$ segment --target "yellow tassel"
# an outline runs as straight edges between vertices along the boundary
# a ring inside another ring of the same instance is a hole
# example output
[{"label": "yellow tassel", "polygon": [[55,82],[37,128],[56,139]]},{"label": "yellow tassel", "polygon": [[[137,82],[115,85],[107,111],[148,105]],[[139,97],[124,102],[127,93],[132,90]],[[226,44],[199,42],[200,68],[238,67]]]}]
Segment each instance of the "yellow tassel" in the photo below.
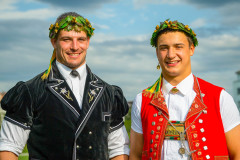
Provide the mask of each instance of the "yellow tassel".
[{"label": "yellow tassel", "polygon": [[41,78],[43,80],[48,78],[46,77],[48,77],[52,66],[52,62],[55,60],[56,56],[56,50],[54,49],[50,62],[50,64],[48,70],[43,74]]},{"label": "yellow tassel", "polygon": [[147,90],[151,93],[154,93],[156,90],[159,82],[159,78],[155,83],[150,90]]},{"label": "yellow tassel", "polygon": [[161,89],[162,77],[162,73],[159,78],[154,84],[143,91],[143,95],[146,97],[150,97],[148,98],[152,97],[153,94],[154,96],[155,97],[160,97],[161,93],[160,91]]}]

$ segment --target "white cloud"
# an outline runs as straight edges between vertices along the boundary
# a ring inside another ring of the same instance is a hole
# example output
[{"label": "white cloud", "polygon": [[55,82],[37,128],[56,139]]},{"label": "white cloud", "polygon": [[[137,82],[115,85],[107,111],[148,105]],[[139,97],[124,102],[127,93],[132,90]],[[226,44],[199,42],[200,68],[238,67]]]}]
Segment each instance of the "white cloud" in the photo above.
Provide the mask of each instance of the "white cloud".
[{"label": "white cloud", "polygon": [[125,95],[127,96],[128,100],[132,100],[136,94],[140,92],[143,89],[152,84],[156,80],[160,73],[155,74],[156,70],[157,61],[155,53],[155,49],[148,45],[149,37],[146,35],[130,36],[118,37],[113,35],[100,33],[96,35],[92,41],[90,47],[88,51],[87,62],[92,69],[98,76],[102,78],[106,81],[111,84],[119,85],[123,90]]},{"label": "white cloud", "polygon": [[[209,9],[214,10],[220,14],[219,16],[215,17],[214,17],[213,21],[217,21],[218,23],[230,26],[233,26],[240,25],[240,17],[239,10],[240,4],[239,0],[232,0],[228,1],[224,0],[215,1],[203,0],[202,1],[196,0],[133,0],[134,7],[138,9],[144,8],[151,4],[155,4],[157,5],[162,4],[177,5],[179,4],[189,6],[193,6],[199,10]],[[205,24],[207,22],[203,19],[198,19],[197,21],[192,24],[196,26]]]},{"label": "white cloud", "polygon": [[[51,17],[52,16],[57,16],[56,11],[53,10],[48,8],[35,9],[31,9],[24,11],[20,11],[18,7],[17,9],[17,3],[20,3],[20,1],[18,0],[1,0],[0,11],[0,19],[3,20],[11,20],[28,19],[46,19]],[[37,3],[31,0],[23,0],[21,3]]]},{"label": "white cloud", "polygon": [[8,10],[12,10],[16,9],[16,6],[13,5],[19,1],[17,0],[1,0],[0,11],[0,12],[3,11]]},{"label": "white cloud", "polygon": [[197,19],[190,24],[190,27],[193,28],[200,28],[204,26],[205,26],[206,22],[206,19],[200,18],[198,19]]},{"label": "white cloud", "polygon": [[113,12],[115,11],[111,9],[106,9],[108,10],[101,11],[97,11],[96,13],[96,17],[98,17],[100,19],[106,19],[113,18],[117,15]]},{"label": "white cloud", "polygon": [[[63,9],[49,8],[48,8],[28,9],[23,11],[16,7],[17,3],[20,3],[19,1],[20,0],[3,0],[1,1],[0,10],[0,20],[15,20],[26,19],[45,20],[54,17],[54,18],[56,17],[64,11]],[[23,0],[21,3],[36,3],[34,4],[36,5],[40,3],[33,0]]]},{"label": "white cloud", "polygon": [[199,40],[201,44],[201,45],[205,46],[206,49],[217,49],[218,51],[224,49],[230,49],[235,47],[239,47],[240,41],[240,39],[238,35],[224,34],[220,35],[212,35],[206,38],[203,38]]},{"label": "white cloud", "polygon": [[[160,72],[156,70],[157,60],[154,47],[153,49],[149,44],[149,35],[127,36],[118,37],[114,35],[108,34],[98,33],[91,40],[90,46],[87,57],[87,61],[93,72],[106,81],[111,84],[119,85],[123,90],[128,100],[132,100],[138,92],[151,85],[157,79],[160,74]],[[237,36],[224,34],[225,35],[211,36],[199,39],[200,45],[196,48],[196,52],[192,59],[193,73],[200,77],[225,88],[231,93],[232,86],[232,82],[235,77],[235,71],[239,70],[240,66],[239,62],[240,56],[237,49],[234,49],[240,44],[240,40]],[[47,68],[52,48],[51,50],[50,42],[45,40],[38,49],[45,48],[42,50],[35,49],[36,45],[30,48],[24,48],[27,46],[17,46],[7,52],[0,52],[7,56],[4,61],[10,61],[14,57],[20,60],[15,64],[21,67],[17,68],[12,65],[10,72],[15,73],[21,73],[21,78],[18,79],[29,77],[30,78],[39,73],[45,68]],[[7,82],[0,79],[0,88]],[[5,86],[11,86],[13,82]],[[4,87],[0,90],[4,90],[8,87]],[[24,62],[21,58],[27,59]],[[20,55],[19,52],[24,54]],[[43,46],[48,46],[47,48]],[[224,51],[226,49],[229,51]]]},{"label": "white cloud", "polygon": [[93,24],[93,27],[101,29],[106,29],[107,30],[111,28],[109,26],[104,24],[105,25],[99,24],[94,24],[93,22],[92,26]]},{"label": "white cloud", "polygon": [[1,13],[0,11],[0,19],[3,20],[11,20],[28,19],[37,19],[44,20],[52,17],[56,17],[58,14],[54,11],[50,9],[46,8],[42,8],[44,9],[39,9],[24,11],[17,11],[5,12]]},{"label": "white cloud", "polygon": [[232,88],[233,82],[236,78],[235,72],[240,69],[240,65],[239,61],[240,57],[239,50],[240,39],[238,35],[223,34],[221,35],[215,35],[203,38],[199,38],[199,46],[196,48],[195,53],[192,58],[192,66],[194,73],[206,80],[212,83],[223,87],[231,94],[233,93]]},{"label": "white cloud", "polygon": [[[161,0],[162,3],[167,4],[175,5],[176,4],[183,3],[186,1],[184,0],[170,0],[172,1],[166,0]],[[158,0],[154,0],[156,1]]]},{"label": "white cloud", "polygon": [[[1,59],[0,68],[2,68],[1,73],[5,77],[0,77],[0,90],[7,90],[13,84],[12,79],[17,80],[27,80],[47,68],[50,58],[52,50],[49,40],[47,37],[49,24],[44,20],[58,16],[63,9],[44,8],[24,11],[18,11],[14,6],[15,0],[4,0],[4,4],[0,6],[6,10],[4,12],[0,9],[0,20],[4,20],[1,24],[10,24],[8,25],[0,25],[0,32],[5,33],[3,42],[4,48],[0,46]],[[149,45],[150,34],[122,36],[117,36],[113,34],[98,33],[105,31],[97,30],[91,41],[87,57],[87,61],[93,72],[111,84],[115,84],[120,86],[129,100],[132,100],[136,94],[146,87],[151,85],[159,76],[160,72],[156,70],[157,60],[154,48]],[[227,89],[231,89],[232,81],[235,77],[235,71],[240,69],[239,58],[240,60],[239,50],[240,38],[236,35],[231,34],[213,35],[209,34],[209,37],[199,37],[199,45],[196,49],[196,52],[192,59],[193,73],[218,85],[222,86]],[[114,19],[118,14],[112,9],[96,10],[94,13],[95,18],[98,20]],[[134,0],[134,5],[145,6],[149,4],[170,3],[168,0]],[[193,21],[191,27],[196,28],[202,28],[209,19],[200,18],[195,21]],[[107,23],[103,25],[95,23],[94,26],[111,31],[110,24]],[[138,18],[133,16],[128,19],[130,24],[136,23],[134,21],[139,21],[139,17],[145,16],[140,14]],[[227,15],[230,10],[222,8],[219,10]],[[16,77],[9,77],[5,70],[9,72]],[[33,19],[31,23],[22,19]],[[170,4],[179,3],[179,0],[175,0]],[[33,3],[33,0],[25,0],[25,2]],[[8,65],[10,61],[13,62],[11,66]],[[232,6],[230,9],[237,9]],[[11,23],[5,20],[12,20]],[[18,27],[14,28],[15,23]],[[227,20],[231,19],[230,15]],[[149,21],[153,19],[149,17]],[[146,12],[146,17],[149,15]],[[151,13],[150,17],[154,16]],[[138,31],[138,28],[133,29]],[[9,27],[11,32],[8,31]],[[139,33],[142,33],[139,29]]]},{"label": "white cloud", "polygon": [[179,0],[133,0],[134,5],[135,9],[136,7],[137,9],[146,7],[147,4],[168,4],[173,5],[181,3],[185,3],[183,2],[187,0],[181,0],[183,1]]},{"label": "white cloud", "polygon": [[74,0],[67,0],[69,1],[63,0],[37,0],[43,3],[47,3],[54,7],[60,8],[77,9],[84,10],[88,11],[93,12],[100,8],[104,5],[110,3],[115,3],[119,1],[117,0],[86,0],[82,0],[78,1]]},{"label": "white cloud", "polygon": [[240,2],[235,2],[237,3],[229,3],[226,5],[219,8],[219,11],[221,15],[222,15],[220,20],[221,24],[223,24],[227,26],[239,26],[240,24],[240,16],[239,12]]},{"label": "white cloud", "polygon": [[99,34],[95,34],[92,40],[92,42],[101,43],[112,41],[128,41],[126,40],[141,42],[150,40],[149,39],[149,35],[141,35],[129,36],[131,35],[127,36],[121,36],[123,37],[116,36],[112,34],[98,33]]}]

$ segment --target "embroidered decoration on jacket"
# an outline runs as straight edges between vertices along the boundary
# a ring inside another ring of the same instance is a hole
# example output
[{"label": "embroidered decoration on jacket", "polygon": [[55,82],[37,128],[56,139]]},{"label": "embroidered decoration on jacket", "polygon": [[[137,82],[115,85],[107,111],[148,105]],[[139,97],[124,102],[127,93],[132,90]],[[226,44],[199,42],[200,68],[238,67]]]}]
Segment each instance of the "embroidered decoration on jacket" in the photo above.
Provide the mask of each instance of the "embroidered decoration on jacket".
[{"label": "embroidered decoration on jacket", "polygon": [[67,91],[65,87],[63,89],[62,87],[60,93],[62,94],[68,99],[73,101],[72,97],[70,95],[70,91],[69,90]]},{"label": "embroidered decoration on jacket", "polygon": [[92,101],[97,94],[94,88],[93,90],[90,89],[89,93],[88,91],[89,99],[89,103]]}]

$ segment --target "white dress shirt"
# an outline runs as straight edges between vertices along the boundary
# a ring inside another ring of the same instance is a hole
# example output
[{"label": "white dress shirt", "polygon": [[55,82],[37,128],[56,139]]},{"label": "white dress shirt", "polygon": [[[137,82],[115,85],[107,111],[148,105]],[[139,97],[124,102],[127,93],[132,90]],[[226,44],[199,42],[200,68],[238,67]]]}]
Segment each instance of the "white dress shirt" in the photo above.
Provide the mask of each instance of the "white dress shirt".
[{"label": "white dress shirt", "polygon": [[61,73],[63,77],[66,81],[70,88],[73,92],[75,97],[78,102],[80,109],[82,109],[82,102],[84,91],[85,84],[87,75],[86,64],[86,63],[84,64],[80,67],[75,70],[80,74],[76,77],[75,77],[70,74],[72,70],[66,66],[62,64],[57,61],[56,60],[56,64],[58,68],[60,73]]},{"label": "white dress shirt", "polygon": [[[194,80],[193,75],[191,74],[176,86],[179,90],[178,94],[173,94],[169,91],[174,87],[170,83],[163,79],[162,90],[166,103],[169,113],[170,120],[181,121],[185,121],[187,114],[196,95],[195,91],[193,90]],[[235,127],[240,124],[240,117],[239,112],[235,103],[232,97],[223,89],[220,95],[220,112],[225,132],[229,131]],[[177,160],[175,159],[187,160],[187,156],[185,154],[183,157],[177,152],[181,146],[181,142],[176,140],[164,140],[162,151],[162,155],[161,159],[166,160]],[[131,128],[136,132],[142,134],[141,109],[142,101],[142,93],[139,93],[134,100],[131,113]],[[189,147],[187,142],[185,141],[188,150],[189,152]]]},{"label": "white dress shirt", "polygon": [[[31,130],[25,130],[22,128],[8,121],[4,120],[3,120],[1,129],[0,134],[0,151],[9,151],[14,153],[18,155],[23,152],[22,151],[28,139],[29,134]],[[72,70],[64,65],[56,61],[56,64],[60,72],[73,92],[78,102],[80,108],[82,108],[82,102],[84,91],[87,74],[86,65],[86,63],[84,64],[80,67],[75,70],[79,73],[79,76],[75,77],[74,77],[70,74]],[[129,141],[128,134],[126,130],[125,126],[123,126],[115,131],[111,132],[108,137],[108,144],[109,158],[112,158],[118,155],[126,154],[129,155]]]}]

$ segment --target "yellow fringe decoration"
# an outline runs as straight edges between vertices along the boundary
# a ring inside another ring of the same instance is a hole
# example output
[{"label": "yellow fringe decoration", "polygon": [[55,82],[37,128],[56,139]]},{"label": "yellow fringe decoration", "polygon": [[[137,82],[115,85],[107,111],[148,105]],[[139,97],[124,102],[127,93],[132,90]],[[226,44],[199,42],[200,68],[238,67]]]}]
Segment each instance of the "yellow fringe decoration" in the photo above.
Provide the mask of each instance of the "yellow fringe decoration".
[{"label": "yellow fringe decoration", "polygon": [[53,62],[56,58],[56,50],[54,49],[50,62],[49,68],[48,69],[41,77],[42,80],[48,79],[47,78],[49,75],[52,65]]},{"label": "yellow fringe decoration", "polygon": [[153,94],[155,96],[153,97],[158,97],[162,94],[160,93],[161,89],[162,77],[162,74],[161,74],[157,81],[151,86],[144,90],[143,89],[143,94],[146,98],[147,97],[151,98]]}]

